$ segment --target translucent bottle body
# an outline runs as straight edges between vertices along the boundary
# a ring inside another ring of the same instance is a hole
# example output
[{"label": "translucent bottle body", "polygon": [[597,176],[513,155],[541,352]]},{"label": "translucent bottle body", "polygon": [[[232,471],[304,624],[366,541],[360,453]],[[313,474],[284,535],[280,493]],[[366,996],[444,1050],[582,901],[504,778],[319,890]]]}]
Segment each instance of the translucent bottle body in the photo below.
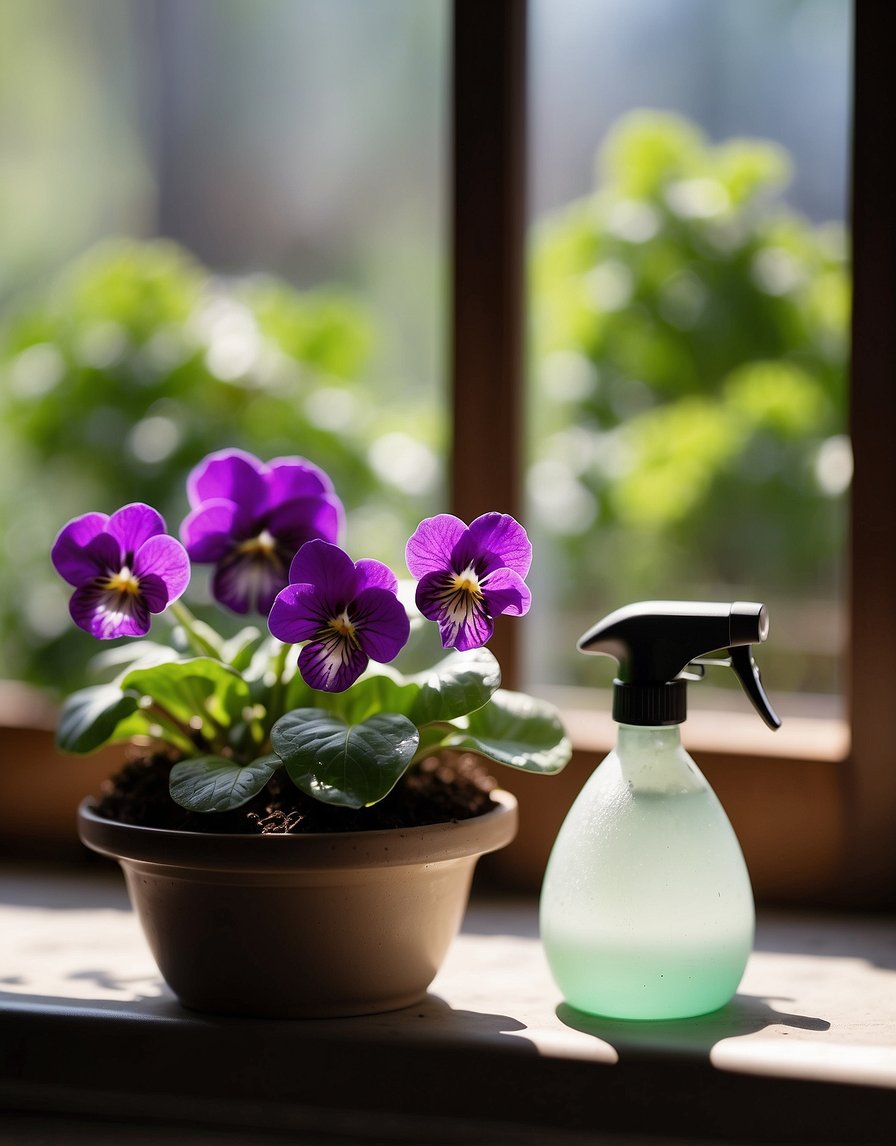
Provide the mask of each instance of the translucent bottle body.
[{"label": "translucent bottle body", "polygon": [[739,843],[720,803],[680,741],[679,727],[647,728],[622,725],[617,746],[587,782],[563,824],[548,863],[541,898],[540,923],[542,941],[554,979],[569,1004],[588,1013],[627,1019],[671,1019],[703,1014],[721,1007],[735,994],[753,943],[754,915],[752,891]]}]

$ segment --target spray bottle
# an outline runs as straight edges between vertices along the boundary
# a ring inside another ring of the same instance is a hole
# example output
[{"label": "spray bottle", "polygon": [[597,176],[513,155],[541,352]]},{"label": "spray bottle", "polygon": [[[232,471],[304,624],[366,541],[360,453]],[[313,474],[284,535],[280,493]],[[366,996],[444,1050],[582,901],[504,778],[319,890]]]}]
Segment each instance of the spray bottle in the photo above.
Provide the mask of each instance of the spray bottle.
[{"label": "spray bottle", "polygon": [[[614,686],[613,719],[620,725],[617,744],[584,786],[559,832],[546,869],[540,908],[541,937],[551,971],[568,1004],[587,1013],[625,1019],[674,1019],[708,1013],[726,1004],[735,994],[752,947],[755,917],[751,885],[739,843],[718,799],[680,741],[679,726],[686,718],[686,680],[702,676],[704,664],[722,664],[733,669],[757,711],[771,729],[781,726],[763,688],[751,646],[768,638],[768,615],[762,604],[647,601],[621,608],[594,626],[577,643],[582,652],[610,655],[620,663]],[[708,654],[727,649],[726,659],[708,659]]]}]

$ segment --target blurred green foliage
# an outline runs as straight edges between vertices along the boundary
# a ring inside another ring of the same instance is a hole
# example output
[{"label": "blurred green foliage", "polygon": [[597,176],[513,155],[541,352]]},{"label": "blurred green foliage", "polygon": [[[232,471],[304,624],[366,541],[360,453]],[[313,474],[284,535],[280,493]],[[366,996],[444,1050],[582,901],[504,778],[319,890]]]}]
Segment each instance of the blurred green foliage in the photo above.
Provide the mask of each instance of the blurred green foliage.
[{"label": "blurred green foliage", "polygon": [[[160,509],[175,535],[187,508],[183,482],[190,468],[208,452],[234,444],[266,458],[287,454],[304,455],[329,472],[349,512],[349,547],[354,556],[375,556],[393,565],[402,558],[406,538],[424,512],[431,512],[439,475],[433,436],[442,430],[422,401],[403,389],[400,402],[390,400],[388,380],[371,387],[368,374],[377,347],[374,321],[359,301],[331,288],[299,293],[283,282],[259,275],[226,281],[215,276],[170,242],[115,241],[100,245],[64,272],[49,288],[22,300],[6,314],[0,337],[0,518],[3,552],[0,562],[0,637],[5,657],[0,674],[66,688],[79,680],[96,644],[73,629],[67,614],[68,589],[53,572],[47,553],[57,530],[71,517],[94,509],[109,512],[132,500],[146,501]],[[405,480],[402,444],[417,451],[415,481]]]},{"label": "blurred green foliage", "polygon": [[693,123],[671,113],[640,111],[620,119],[597,156],[595,191],[543,221],[535,233],[531,263],[534,353],[530,490],[538,530],[554,535],[549,582],[564,609],[611,607],[646,596],[696,595],[708,586],[747,587],[755,594],[830,597],[838,576],[844,526],[843,497],[852,469],[846,429],[846,383],[850,290],[846,236],[841,225],[813,225],[780,199],[790,175],[789,155],[774,143],[746,138],[712,144]]},{"label": "blurred green foliage", "polygon": [[[841,225],[814,225],[784,205],[790,157],[772,142],[740,139],[712,145],[693,123],[667,113],[637,112],[619,121],[597,156],[595,190],[536,226],[531,263],[532,373],[528,525],[535,536],[539,611],[549,625],[569,624],[571,638],[601,610],[646,596],[699,595],[738,590],[765,598],[829,599],[838,579],[851,460],[846,435],[846,368],[850,290],[846,237]],[[96,645],[67,621],[67,589],[52,572],[47,549],[58,528],[72,515],[143,499],[159,507],[174,532],[185,512],[184,476],[210,450],[237,444],[267,458],[285,453],[305,455],[328,470],[349,510],[349,551],[398,564],[406,537],[420,517],[439,508],[440,450],[448,428],[427,394],[376,373],[379,328],[367,308],[344,292],[328,289],[302,292],[264,275],[221,280],[170,242],[104,243],[71,266],[55,282],[8,307],[0,331],[0,522],[3,550],[0,560],[0,674],[70,688]],[[564,652],[535,670],[542,680],[572,676]],[[786,684],[816,686],[803,667],[795,669]]]}]

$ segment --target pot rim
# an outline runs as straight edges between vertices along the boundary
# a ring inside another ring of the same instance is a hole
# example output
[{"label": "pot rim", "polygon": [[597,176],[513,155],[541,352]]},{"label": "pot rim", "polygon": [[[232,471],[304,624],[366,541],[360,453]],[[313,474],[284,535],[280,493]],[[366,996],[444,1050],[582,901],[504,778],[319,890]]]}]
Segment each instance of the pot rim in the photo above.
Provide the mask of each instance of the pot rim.
[{"label": "pot rim", "polygon": [[517,797],[501,788],[489,793],[496,806],[486,813],[467,819],[413,827],[333,833],[253,834],[191,832],[120,823],[97,815],[95,797],[86,797],[78,807],[78,827],[81,840],[88,848],[114,859],[207,870],[293,871],[299,868],[329,870],[442,862],[495,851],[509,843],[516,834],[518,822]]}]

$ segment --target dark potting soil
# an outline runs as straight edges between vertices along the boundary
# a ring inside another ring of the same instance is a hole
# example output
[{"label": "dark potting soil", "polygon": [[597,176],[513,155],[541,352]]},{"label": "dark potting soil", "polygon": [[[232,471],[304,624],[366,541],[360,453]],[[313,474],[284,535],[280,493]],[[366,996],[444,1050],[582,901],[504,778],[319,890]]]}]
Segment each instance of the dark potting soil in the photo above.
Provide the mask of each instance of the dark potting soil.
[{"label": "dark potting soil", "polygon": [[387,797],[371,807],[356,810],[324,804],[302,793],[286,778],[275,776],[261,793],[237,810],[221,813],[195,813],[175,805],[168,792],[168,777],[173,761],[165,755],[133,758],[105,784],[96,811],[103,817],[121,822],[174,830],[239,833],[306,833],[387,829],[461,820],[485,813],[494,806],[489,793],[497,786],[480,759],[472,755],[428,759],[403,776]]}]

